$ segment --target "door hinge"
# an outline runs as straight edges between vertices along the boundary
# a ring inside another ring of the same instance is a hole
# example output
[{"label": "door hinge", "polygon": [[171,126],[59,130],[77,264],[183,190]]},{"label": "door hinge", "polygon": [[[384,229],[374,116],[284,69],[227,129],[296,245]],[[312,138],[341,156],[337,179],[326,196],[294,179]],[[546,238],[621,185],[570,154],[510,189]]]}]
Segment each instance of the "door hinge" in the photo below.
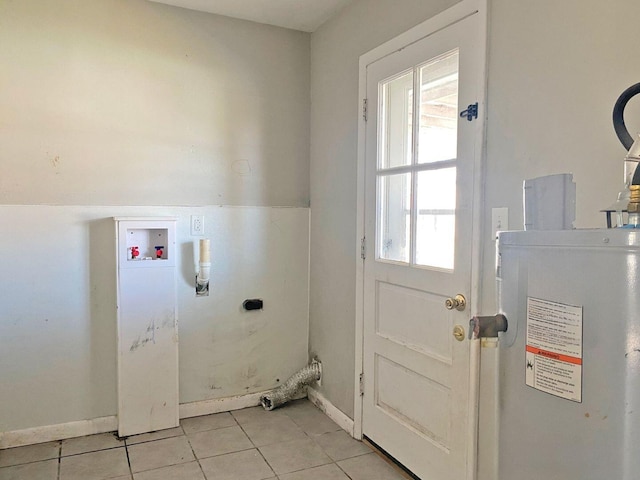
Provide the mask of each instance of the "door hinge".
[{"label": "door hinge", "polygon": [[364,394],[364,373],[361,373],[359,376],[359,392],[360,396],[363,396]]},{"label": "door hinge", "polygon": [[365,122],[368,120],[368,115],[367,117],[368,111],[368,101],[365,97],[362,102],[362,116]]},{"label": "door hinge", "polygon": [[361,258],[364,260],[366,257],[366,237],[362,237],[361,242]]},{"label": "door hinge", "polygon": [[466,117],[468,121],[473,121],[473,119],[477,119],[478,117],[478,102],[474,103],[476,104],[472,104],[468,105],[467,109],[461,112],[460,113],[460,117],[463,117],[462,118]]}]

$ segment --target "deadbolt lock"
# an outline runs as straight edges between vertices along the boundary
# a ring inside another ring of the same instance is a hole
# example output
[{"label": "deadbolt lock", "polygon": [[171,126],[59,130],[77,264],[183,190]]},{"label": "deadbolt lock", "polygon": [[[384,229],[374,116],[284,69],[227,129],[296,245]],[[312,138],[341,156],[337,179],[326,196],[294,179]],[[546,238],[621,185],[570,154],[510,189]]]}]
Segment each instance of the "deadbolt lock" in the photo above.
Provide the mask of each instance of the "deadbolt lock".
[{"label": "deadbolt lock", "polygon": [[465,338],[465,333],[464,328],[460,325],[455,325],[453,331],[453,336],[459,341],[463,341]]},{"label": "deadbolt lock", "polygon": [[455,309],[459,311],[465,310],[466,306],[466,298],[461,294],[457,294],[454,298],[449,298],[445,301],[445,305],[448,310],[452,310]]}]

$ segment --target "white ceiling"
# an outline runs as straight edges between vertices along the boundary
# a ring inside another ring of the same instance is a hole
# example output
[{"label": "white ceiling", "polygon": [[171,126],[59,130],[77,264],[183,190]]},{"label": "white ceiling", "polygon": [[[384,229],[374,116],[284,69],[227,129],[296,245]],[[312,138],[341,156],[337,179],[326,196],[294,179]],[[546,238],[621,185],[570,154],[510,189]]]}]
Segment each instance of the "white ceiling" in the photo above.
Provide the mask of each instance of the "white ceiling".
[{"label": "white ceiling", "polygon": [[313,32],[323,23],[354,0],[149,0],[155,2],[252,21],[308,32]]}]

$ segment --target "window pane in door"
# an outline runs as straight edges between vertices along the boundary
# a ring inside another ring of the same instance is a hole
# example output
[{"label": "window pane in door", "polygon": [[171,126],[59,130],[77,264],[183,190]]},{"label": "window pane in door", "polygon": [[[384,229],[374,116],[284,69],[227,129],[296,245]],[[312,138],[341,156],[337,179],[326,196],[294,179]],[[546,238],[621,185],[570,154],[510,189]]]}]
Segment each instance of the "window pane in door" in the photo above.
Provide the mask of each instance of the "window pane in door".
[{"label": "window pane in door", "polygon": [[433,170],[428,170],[417,173],[417,207],[416,240],[416,264],[445,269],[454,269],[455,239],[456,178],[456,167]]},{"label": "window pane in door", "polygon": [[428,163],[457,158],[458,89],[458,67],[459,53],[457,49],[426,63],[419,70],[420,96],[419,100],[418,153],[418,163]]},{"label": "window pane in door", "polygon": [[409,262],[410,256],[411,223],[410,207],[411,203],[411,177],[410,173],[391,175],[383,175],[378,177],[378,208],[377,212],[378,238],[378,258],[388,260],[403,262]]},{"label": "window pane in door", "polygon": [[378,169],[384,169],[412,164],[412,136],[413,70],[388,81],[382,82],[380,88],[380,105],[379,109],[380,127]]}]

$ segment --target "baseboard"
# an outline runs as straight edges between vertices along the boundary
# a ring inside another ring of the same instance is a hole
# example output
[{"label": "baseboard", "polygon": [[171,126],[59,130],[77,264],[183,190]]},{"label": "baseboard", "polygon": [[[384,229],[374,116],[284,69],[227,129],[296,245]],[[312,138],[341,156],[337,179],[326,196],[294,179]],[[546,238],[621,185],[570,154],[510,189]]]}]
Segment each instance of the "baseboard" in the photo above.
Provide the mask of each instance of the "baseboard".
[{"label": "baseboard", "polygon": [[260,396],[268,392],[268,391],[250,394],[206,400],[180,404],[179,409],[179,415],[181,419],[230,411],[256,406],[260,405]]},{"label": "baseboard", "polygon": [[[61,424],[38,427],[6,432],[0,432],[0,449],[10,448],[95,434],[117,431],[117,416],[109,416],[89,420],[77,421]],[[237,396],[179,404],[179,415],[180,419],[231,411],[260,405],[260,396],[271,390],[261,392]],[[329,404],[328,410],[337,412],[353,423],[350,419],[324,399],[312,402],[326,412],[325,408],[319,405]],[[307,393],[304,389],[293,398],[298,399],[307,397]],[[327,415],[342,427],[346,429],[339,421],[327,412]],[[316,391],[315,395],[320,396]]]},{"label": "baseboard", "polygon": [[309,400],[313,403],[331,419],[351,436],[354,437],[354,421],[335,406],[318,391],[310,387],[308,387],[307,393]]},{"label": "baseboard", "polygon": [[117,430],[117,416],[108,416],[89,420],[75,421],[61,424],[37,427],[14,431],[6,432],[0,432],[0,449],[9,448],[64,439],[113,431]]},{"label": "baseboard", "polygon": [[[90,420],[76,421],[61,424],[37,427],[7,432],[0,432],[0,449],[16,447],[101,433],[117,431],[117,416],[109,416]],[[260,405],[260,396],[268,391],[236,396],[179,404],[179,418],[186,418],[223,412],[241,409]],[[306,392],[303,392],[298,398],[306,397]]]}]

